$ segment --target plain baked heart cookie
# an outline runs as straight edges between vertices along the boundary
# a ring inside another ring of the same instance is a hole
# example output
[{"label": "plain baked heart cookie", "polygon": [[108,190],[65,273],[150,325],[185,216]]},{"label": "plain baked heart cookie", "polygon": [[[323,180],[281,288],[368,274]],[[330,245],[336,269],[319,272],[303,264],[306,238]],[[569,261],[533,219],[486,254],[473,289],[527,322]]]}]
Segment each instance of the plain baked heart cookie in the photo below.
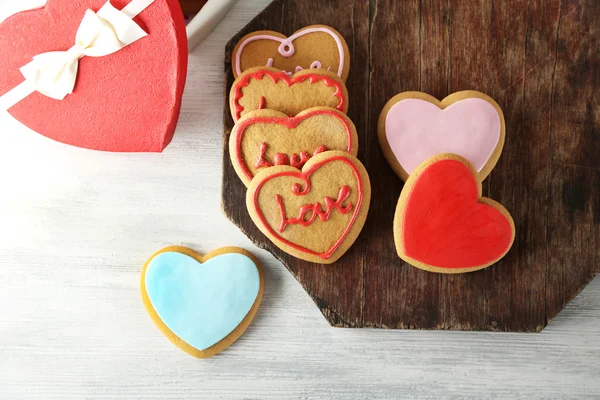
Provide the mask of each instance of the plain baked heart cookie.
[{"label": "plain baked heart cookie", "polygon": [[492,98],[480,92],[469,90],[454,93],[440,101],[424,92],[403,92],[390,99],[381,112],[378,123],[378,135],[381,147],[388,162],[399,177],[405,181],[415,168],[428,158],[441,153],[453,153],[465,158],[476,168],[480,182],[491,172],[501,153],[505,138],[505,123],[502,110]]},{"label": "plain baked heart cookie", "polygon": [[357,238],[365,222],[370,204],[371,190],[369,177],[363,165],[353,156],[341,151],[328,151],[312,157],[301,170],[290,166],[277,166],[266,169],[255,176],[247,190],[246,203],[250,216],[259,229],[276,245],[286,252],[298,258],[315,263],[330,264],[335,262],[347,251]]},{"label": "plain baked heart cookie", "polygon": [[289,116],[294,116],[306,109],[321,106],[334,108],[345,113],[348,107],[348,93],[345,85],[341,79],[333,73],[322,69],[315,69],[303,70],[289,76],[284,72],[268,67],[258,67],[248,69],[234,81],[230,93],[230,107],[233,118],[236,122],[244,115],[251,111],[261,109],[271,109],[283,112]]},{"label": "plain baked heart cookie", "polygon": [[234,167],[241,180],[248,186],[255,175],[266,168],[279,165],[290,165],[300,169],[313,155],[331,150],[340,150],[356,156],[358,149],[358,139],[355,127],[351,120],[343,113],[332,108],[324,107],[306,109],[294,117],[288,117],[284,113],[273,110],[258,110],[248,113],[237,122],[232,131],[229,141],[230,156]]},{"label": "plain baked heart cookie", "polygon": [[[40,134],[60,142],[89,149],[124,152],[160,152],[167,146],[173,137],[179,114],[187,70],[187,42],[184,22],[178,0],[156,0],[134,19],[148,35],[112,54],[100,57],[84,57],[80,59],[74,91],[62,100],[57,100],[35,92],[7,110],[13,117]],[[0,23],[0,97],[23,82],[24,78],[19,69],[29,63],[34,56],[47,52],[68,50],[74,45],[75,37],[87,9],[98,11],[108,0],[49,0],[43,8],[17,13]],[[111,0],[111,4],[120,11],[130,2],[126,0]]]},{"label": "plain baked heart cookie", "polygon": [[237,43],[232,56],[232,68],[235,79],[249,68],[263,66],[273,67],[283,71],[290,75],[303,69],[316,68],[322,68],[335,73],[345,82],[349,74],[350,59],[348,46],[341,34],[331,27],[324,25],[311,25],[297,31],[289,37],[275,31],[256,31],[245,36]]},{"label": "plain baked heart cookie", "polygon": [[489,198],[481,197],[481,184],[477,178],[477,173],[467,160],[459,156],[451,154],[442,154],[433,157],[420,164],[412,173],[406,182],[400,196],[394,219],[394,236],[397,252],[401,258],[412,265],[425,270],[444,273],[457,273],[475,271],[491,265],[501,259],[508,252],[514,240],[515,232],[513,219],[503,206]]},{"label": "plain baked heart cookie", "polygon": [[261,265],[252,254],[238,247],[225,247],[214,251],[204,256],[186,247],[172,246],[163,249],[154,254],[144,266],[141,279],[141,290],[143,301],[153,321],[163,333],[176,345],[186,352],[196,357],[206,358],[216,354],[228,347],[240,337],[250,324],[256,313],[263,294],[264,279]]}]

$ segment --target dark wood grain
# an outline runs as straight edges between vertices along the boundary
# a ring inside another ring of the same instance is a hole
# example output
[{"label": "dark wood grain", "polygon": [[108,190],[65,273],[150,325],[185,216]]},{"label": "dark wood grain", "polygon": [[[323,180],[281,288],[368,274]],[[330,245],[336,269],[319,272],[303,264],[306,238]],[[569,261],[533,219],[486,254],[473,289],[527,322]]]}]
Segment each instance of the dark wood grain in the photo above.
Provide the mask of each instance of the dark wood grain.
[{"label": "dark wood grain", "polygon": [[[260,247],[265,248],[281,260],[314,300],[328,321],[334,326],[357,327],[519,331],[540,331],[600,270],[600,57],[599,50],[600,2],[592,0],[479,0],[475,1],[443,0],[370,1],[276,0],[228,43],[225,56],[226,96],[233,81],[230,62],[232,48],[244,34],[265,28],[289,34],[306,25],[321,23],[333,26],[345,36],[351,52],[351,69],[347,84],[350,96],[349,115],[357,126],[360,141],[359,156],[371,174],[373,198],[368,220],[357,242],[334,266],[307,264],[280,251],[254,227],[244,206],[245,188],[230,164],[227,143],[233,124],[225,98],[224,123],[223,212]],[[462,89],[480,90],[494,97],[504,110],[507,127],[506,145],[499,162],[484,184],[484,193],[503,204],[513,214],[517,233],[515,245],[502,261],[487,269],[463,275],[443,275],[426,272],[407,265],[396,256],[392,234],[392,217],[402,184],[385,161],[377,140],[376,127],[379,112],[390,97],[405,90],[423,90],[439,98]]]},{"label": "dark wood grain", "polygon": [[202,7],[206,4],[207,0],[179,0],[180,5],[185,16],[186,15],[194,15],[198,13]]}]

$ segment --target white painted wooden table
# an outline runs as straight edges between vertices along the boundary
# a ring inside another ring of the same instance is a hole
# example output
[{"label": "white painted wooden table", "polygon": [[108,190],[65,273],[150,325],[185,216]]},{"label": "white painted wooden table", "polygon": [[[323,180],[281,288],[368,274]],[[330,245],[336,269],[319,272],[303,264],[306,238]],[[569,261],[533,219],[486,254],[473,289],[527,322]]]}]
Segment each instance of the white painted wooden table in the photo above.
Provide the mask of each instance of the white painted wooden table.
[{"label": "white painted wooden table", "polygon": [[[276,399],[460,399],[571,399],[600,398],[600,279],[596,279],[540,334],[357,330],[330,328],[305,292],[279,262],[265,252],[256,249],[220,212],[223,85],[223,56],[225,43],[269,2],[241,0],[215,32],[192,54],[182,113],[175,139],[163,154],[107,154],[73,148],[50,141],[26,129],[4,113],[0,115],[0,369],[0,399]],[[264,263],[267,289],[257,317],[244,336],[225,352],[207,361],[192,358],[171,344],[152,323],[139,298],[139,273],[144,262],[155,250],[170,244],[184,244],[203,252],[225,245],[239,245],[255,251]]]}]

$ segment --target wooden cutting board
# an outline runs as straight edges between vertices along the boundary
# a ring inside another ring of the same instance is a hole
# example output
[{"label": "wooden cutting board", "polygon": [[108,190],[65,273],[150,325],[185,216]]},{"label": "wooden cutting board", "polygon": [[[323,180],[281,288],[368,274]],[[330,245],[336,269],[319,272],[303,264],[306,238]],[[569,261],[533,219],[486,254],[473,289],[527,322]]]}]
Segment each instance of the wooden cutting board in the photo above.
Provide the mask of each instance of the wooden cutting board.
[{"label": "wooden cutting board", "polygon": [[207,0],[179,0],[179,2],[181,6],[183,14],[187,16],[192,16],[198,13],[202,7],[206,4]]},{"label": "wooden cutting board", "polygon": [[[600,2],[593,0],[514,0],[510,1],[414,0],[395,1],[275,0],[227,44],[225,62],[226,94],[234,81],[231,71],[231,53],[238,39],[251,31],[267,29],[289,34],[308,24],[328,24],[344,34],[351,52],[350,75],[347,84],[350,96],[349,115],[358,128],[360,144],[358,156],[371,175],[373,196],[368,220],[356,243],[335,265],[327,266],[311,264],[289,256],[274,246],[253,224],[245,207],[245,187],[236,175],[230,161],[227,142],[233,124],[225,97],[222,201],[224,213],[258,246],[272,252],[303,286],[332,326],[353,327],[519,331],[540,331],[600,270]],[[516,224],[516,242],[506,257],[494,266],[474,273],[445,275],[427,272],[408,265],[397,257],[392,236],[392,217],[403,184],[386,163],[377,140],[377,118],[387,99],[402,91],[421,90],[441,98],[453,92],[472,88],[491,95],[504,110],[507,128],[504,151],[491,175],[483,182],[484,194],[500,202],[511,212]]]}]

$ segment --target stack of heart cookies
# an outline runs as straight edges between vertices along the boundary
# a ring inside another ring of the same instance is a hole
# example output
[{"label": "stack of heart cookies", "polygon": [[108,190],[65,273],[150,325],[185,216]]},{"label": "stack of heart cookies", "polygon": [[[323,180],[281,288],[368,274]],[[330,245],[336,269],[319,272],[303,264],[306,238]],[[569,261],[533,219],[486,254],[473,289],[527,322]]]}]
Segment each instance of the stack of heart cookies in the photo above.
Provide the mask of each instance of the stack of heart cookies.
[{"label": "stack of heart cookies", "polygon": [[362,229],[369,209],[371,189],[369,177],[364,167],[356,157],[358,150],[358,138],[354,124],[345,114],[348,108],[348,94],[345,84],[349,71],[349,50],[343,37],[333,28],[320,24],[301,29],[288,37],[274,31],[258,31],[247,35],[239,41],[232,54],[232,69],[236,79],[231,88],[229,102],[234,124],[229,141],[230,158],[239,177],[247,187],[246,205],[253,222],[273,243],[286,252],[298,258],[317,263],[328,264],[334,263],[350,248]]},{"label": "stack of heart cookies", "polygon": [[497,163],[505,141],[505,123],[502,111],[498,104],[488,96],[476,91],[463,91],[452,94],[441,101],[423,92],[407,92],[399,94],[390,99],[381,112],[378,124],[378,138],[385,156],[394,171],[405,183],[398,201],[393,223],[395,244],[398,256],[412,265],[425,270],[444,273],[457,273],[475,271],[491,265],[504,257],[514,242],[515,230],[513,221],[507,210],[495,201],[481,196],[481,184]]}]

